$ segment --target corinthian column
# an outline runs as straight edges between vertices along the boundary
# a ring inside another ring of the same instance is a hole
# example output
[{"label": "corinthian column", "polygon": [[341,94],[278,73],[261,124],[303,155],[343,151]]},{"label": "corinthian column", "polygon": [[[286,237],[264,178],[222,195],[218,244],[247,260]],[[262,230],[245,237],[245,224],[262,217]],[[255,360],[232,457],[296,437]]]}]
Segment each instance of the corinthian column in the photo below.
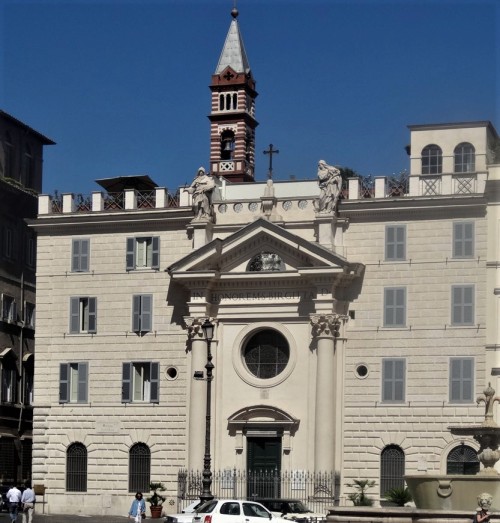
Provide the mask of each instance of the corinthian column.
[{"label": "corinthian column", "polygon": [[329,471],[334,471],[335,463],[335,405],[336,401],[335,394],[336,383],[335,346],[335,338],[338,334],[338,330],[340,326],[340,316],[336,314],[311,315],[312,335],[317,341],[316,405],[315,414],[315,434],[314,463],[316,472]]},{"label": "corinthian column", "polygon": [[189,375],[188,422],[187,430],[188,440],[188,470],[194,470],[203,471],[203,465],[205,438],[206,402],[206,382],[202,379],[194,379],[194,375],[195,371],[202,371],[205,376],[205,366],[207,359],[207,343],[204,338],[201,326],[205,318],[193,318],[185,317],[191,350],[191,366]]}]

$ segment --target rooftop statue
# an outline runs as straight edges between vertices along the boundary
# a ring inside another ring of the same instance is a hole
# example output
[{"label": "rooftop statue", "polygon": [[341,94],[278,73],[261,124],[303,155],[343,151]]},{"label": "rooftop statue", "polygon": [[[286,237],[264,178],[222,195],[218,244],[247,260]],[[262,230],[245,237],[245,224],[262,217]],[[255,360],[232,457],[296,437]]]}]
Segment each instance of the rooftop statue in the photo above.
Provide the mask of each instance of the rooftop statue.
[{"label": "rooftop statue", "polygon": [[335,213],[342,185],[342,177],[339,169],[333,166],[327,164],[324,160],[320,160],[318,164],[318,170],[317,175],[320,192],[319,198],[314,201],[314,207],[317,212],[322,213]]},{"label": "rooftop statue", "polygon": [[196,176],[189,188],[188,191],[192,196],[193,211],[195,212],[194,220],[205,219],[209,219],[213,216],[212,197],[212,193],[215,187],[215,182],[212,176],[206,173],[204,168],[200,167],[197,172]]}]

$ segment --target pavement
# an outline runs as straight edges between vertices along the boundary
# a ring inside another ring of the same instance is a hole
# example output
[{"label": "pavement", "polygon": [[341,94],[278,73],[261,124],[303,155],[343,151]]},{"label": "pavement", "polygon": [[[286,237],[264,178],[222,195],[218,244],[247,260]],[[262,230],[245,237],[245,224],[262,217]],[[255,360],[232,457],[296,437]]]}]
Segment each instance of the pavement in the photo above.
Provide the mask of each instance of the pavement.
[{"label": "pavement", "polygon": [[[127,516],[97,516],[69,515],[65,514],[63,515],[38,513],[35,511],[33,519],[33,523],[91,523],[126,523],[130,521]],[[5,512],[0,512],[0,523],[10,523],[10,519],[9,514]],[[158,523],[163,523],[163,518],[151,520]],[[18,516],[17,523],[22,523],[22,518],[20,514]],[[144,522],[148,522],[151,518],[147,518]]]}]

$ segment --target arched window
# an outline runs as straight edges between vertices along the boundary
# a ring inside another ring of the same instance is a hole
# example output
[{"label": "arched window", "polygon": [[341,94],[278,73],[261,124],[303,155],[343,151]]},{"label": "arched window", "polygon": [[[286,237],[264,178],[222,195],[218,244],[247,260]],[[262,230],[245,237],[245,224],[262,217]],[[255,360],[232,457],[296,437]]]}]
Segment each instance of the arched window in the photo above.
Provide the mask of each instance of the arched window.
[{"label": "arched window", "polygon": [[67,450],[66,475],[66,491],[71,492],[87,492],[87,448],[81,443],[72,443]]},{"label": "arched window", "polygon": [[395,488],[404,488],[405,458],[404,452],[398,445],[388,445],[382,450],[381,455],[380,476],[381,474],[380,485],[380,493],[382,497],[388,490]]},{"label": "arched window", "polygon": [[456,146],[454,153],[454,172],[459,173],[466,173],[475,171],[475,149],[470,143],[464,142]]},{"label": "arched window", "polygon": [[253,272],[268,271],[281,271],[285,270],[285,265],[279,255],[275,253],[269,252],[263,252],[254,256],[250,261],[247,267],[247,271]]},{"label": "arched window", "polygon": [[288,342],[283,335],[274,330],[269,329],[260,331],[250,338],[246,344],[243,351],[243,356],[246,366],[250,373],[258,378],[265,379],[270,379],[280,374],[288,364],[290,353]]},{"label": "arched window", "polygon": [[422,174],[438,174],[442,173],[442,151],[440,147],[436,145],[432,144],[425,147],[422,151],[421,159],[422,163]]},{"label": "arched window", "polygon": [[219,97],[219,110],[222,111],[225,109],[225,98],[224,94],[220,94]]},{"label": "arched window", "polygon": [[447,458],[447,474],[468,475],[474,475],[479,472],[480,466],[476,451],[471,447],[463,444],[451,450]]},{"label": "arched window", "polygon": [[150,477],[151,455],[149,447],[143,443],[136,443],[130,448],[129,455],[129,492],[136,492],[138,491],[145,492],[149,491]]}]

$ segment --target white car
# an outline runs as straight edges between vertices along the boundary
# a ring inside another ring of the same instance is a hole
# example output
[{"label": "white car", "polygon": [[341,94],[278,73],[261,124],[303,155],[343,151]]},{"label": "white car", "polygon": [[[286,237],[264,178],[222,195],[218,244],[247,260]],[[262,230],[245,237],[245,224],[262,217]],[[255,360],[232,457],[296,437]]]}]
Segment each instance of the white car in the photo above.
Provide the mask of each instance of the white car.
[{"label": "white car", "polygon": [[164,523],[192,523],[193,516],[197,508],[202,506],[204,502],[198,499],[183,509],[181,513],[175,514],[167,514],[164,518]]},{"label": "white car", "polygon": [[289,523],[291,522],[274,515],[262,505],[256,502],[243,500],[221,499],[223,500],[213,500],[201,506],[194,515],[191,523],[267,523],[268,520],[272,523]]}]

